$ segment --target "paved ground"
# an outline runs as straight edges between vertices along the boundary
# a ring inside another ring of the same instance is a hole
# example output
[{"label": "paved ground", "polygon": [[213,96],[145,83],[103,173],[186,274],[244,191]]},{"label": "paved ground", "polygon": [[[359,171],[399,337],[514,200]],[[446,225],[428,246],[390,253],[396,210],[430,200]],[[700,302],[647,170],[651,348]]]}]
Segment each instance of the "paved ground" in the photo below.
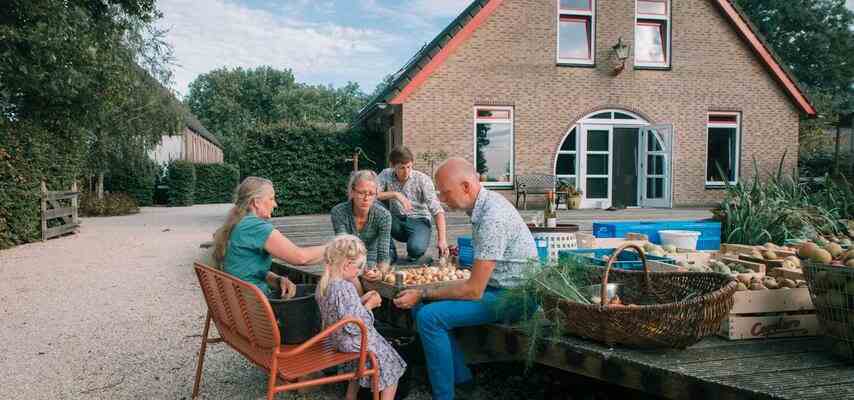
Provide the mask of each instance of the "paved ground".
[{"label": "paved ground", "polygon": [[[190,396],[205,308],[191,267],[192,261],[202,255],[199,244],[208,241],[227,213],[229,205],[206,205],[183,208],[143,208],[140,214],[125,217],[85,218],[79,234],[0,251],[0,378],[0,399],[186,399]],[[264,375],[233,352],[215,344],[208,353],[203,382],[204,399],[254,399],[263,397]],[[561,221],[584,220],[595,218],[700,218],[709,216],[705,210],[634,210],[630,212],[561,212]],[[276,220],[289,236],[301,243],[312,242],[331,235],[328,216],[307,216]],[[336,399],[340,397],[340,386],[319,392],[286,398]],[[460,213],[451,217],[453,232],[465,232],[467,219]],[[422,390],[408,399],[427,398]]]}]

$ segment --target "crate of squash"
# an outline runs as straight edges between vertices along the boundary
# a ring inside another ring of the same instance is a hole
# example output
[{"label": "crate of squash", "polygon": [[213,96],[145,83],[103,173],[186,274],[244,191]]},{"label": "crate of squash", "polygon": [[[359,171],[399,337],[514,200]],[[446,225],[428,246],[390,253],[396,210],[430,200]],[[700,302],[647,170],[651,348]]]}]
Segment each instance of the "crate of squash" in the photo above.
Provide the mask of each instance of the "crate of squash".
[{"label": "crate of squash", "polygon": [[406,289],[430,287],[439,287],[470,278],[470,270],[458,268],[455,264],[448,262],[441,262],[435,266],[424,265],[420,267],[401,268],[384,271],[375,270],[366,272],[362,277],[361,282],[365,290],[376,290],[383,298],[392,299],[401,291]]}]

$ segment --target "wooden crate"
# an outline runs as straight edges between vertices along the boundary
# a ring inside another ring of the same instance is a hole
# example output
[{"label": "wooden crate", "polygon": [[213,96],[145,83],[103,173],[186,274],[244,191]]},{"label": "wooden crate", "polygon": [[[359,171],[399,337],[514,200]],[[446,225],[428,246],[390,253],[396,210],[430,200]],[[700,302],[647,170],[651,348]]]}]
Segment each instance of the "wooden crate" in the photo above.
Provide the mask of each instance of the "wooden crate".
[{"label": "wooden crate", "polygon": [[[376,290],[382,298],[391,299],[395,298],[400,291],[408,289],[434,288],[441,287],[458,282],[462,282],[464,280],[457,280],[437,282],[420,285],[410,285],[408,286],[393,284],[383,281],[372,281],[364,278],[362,275],[360,280],[365,291]],[[406,269],[400,269],[397,271],[406,271]]]},{"label": "wooden crate", "polygon": [[816,314],[785,314],[777,316],[742,316],[730,314],[722,323],[719,335],[730,340],[755,339],[808,336],[817,336],[820,332],[820,326]]},{"label": "wooden crate", "polygon": [[729,256],[722,256],[718,259],[726,263],[736,263],[748,269],[752,270],[755,274],[759,276],[765,276],[767,269],[766,264],[754,262],[742,259]]},{"label": "wooden crate", "polygon": [[645,240],[629,240],[625,238],[595,238],[594,248],[615,248],[627,243],[631,243],[643,248],[644,245],[650,243]]},{"label": "wooden crate", "polygon": [[[721,252],[726,253],[733,253],[741,255],[750,255],[754,249],[760,249],[760,251],[768,250],[761,246],[756,246],[737,244],[725,244],[727,243],[721,245]],[[774,250],[774,252],[777,256],[781,260],[786,257],[790,256],[794,256],[797,254],[795,252],[783,250]],[[769,261],[775,261],[774,259]]]},{"label": "wooden crate", "polygon": [[804,275],[802,269],[790,268],[782,267],[772,268],[772,269],[768,271],[767,275],[777,278],[785,278],[793,280],[805,280]]},{"label": "wooden crate", "polygon": [[753,291],[742,291],[734,293],[734,305],[728,316],[722,321],[719,333],[722,337],[733,340],[775,337],[813,336],[818,333],[818,323],[815,313],[815,308],[812,304],[808,288],[797,288],[795,289],[784,289]]}]

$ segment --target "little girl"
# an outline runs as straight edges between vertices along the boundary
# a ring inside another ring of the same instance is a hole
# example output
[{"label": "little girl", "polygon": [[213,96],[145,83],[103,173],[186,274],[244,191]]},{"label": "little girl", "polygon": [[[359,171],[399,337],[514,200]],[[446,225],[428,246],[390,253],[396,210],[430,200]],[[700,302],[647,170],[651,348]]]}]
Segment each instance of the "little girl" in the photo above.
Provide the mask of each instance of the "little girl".
[{"label": "little girl", "polygon": [[[381,305],[381,298],[377,292],[373,291],[366,293],[360,298],[354,285],[350,281],[361,273],[366,261],[366,248],[358,237],[351,235],[338,235],[325,249],[325,270],[317,287],[316,297],[324,327],[333,324],[347,316],[353,316],[361,319],[368,329],[368,350],[375,354],[379,365],[379,385],[382,400],[394,400],[398,381],[405,371],[406,363],[396,351],[374,328],[374,318],[371,310]],[[359,328],[351,323],[331,335],[332,342],[340,352],[360,352],[361,336]],[[358,385],[370,388],[370,377],[349,382],[346,394],[346,400],[355,400],[358,392]],[[354,361],[345,366],[348,370],[355,370],[358,362]]]}]

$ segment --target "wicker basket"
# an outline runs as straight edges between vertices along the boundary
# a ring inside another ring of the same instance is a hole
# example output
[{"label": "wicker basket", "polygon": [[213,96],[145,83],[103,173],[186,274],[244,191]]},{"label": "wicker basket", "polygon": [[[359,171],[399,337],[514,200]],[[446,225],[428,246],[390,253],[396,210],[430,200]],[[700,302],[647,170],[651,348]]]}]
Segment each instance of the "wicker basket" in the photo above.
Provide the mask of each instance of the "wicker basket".
[{"label": "wicker basket", "polygon": [[[543,309],[549,319],[562,325],[568,333],[613,345],[618,344],[640,348],[685,348],[700,341],[703,337],[716,334],[722,321],[733,306],[733,297],[737,284],[735,280],[725,275],[714,273],[684,272],[649,272],[643,249],[633,244],[625,244],[615,249],[605,268],[590,266],[590,282],[601,283],[601,304],[583,304],[547,295],[543,295]],[[610,270],[619,253],[630,247],[639,253],[645,271]],[[620,296],[623,306],[606,305],[606,290],[608,282],[620,284]]]},{"label": "wicker basket", "polygon": [[808,283],[812,302],[816,309],[819,322],[823,329],[825,335],[831,340],[831,352],[850,361],[854,361],[854,268],[839,267],[804,261],[804,268],[805,278]]}]

